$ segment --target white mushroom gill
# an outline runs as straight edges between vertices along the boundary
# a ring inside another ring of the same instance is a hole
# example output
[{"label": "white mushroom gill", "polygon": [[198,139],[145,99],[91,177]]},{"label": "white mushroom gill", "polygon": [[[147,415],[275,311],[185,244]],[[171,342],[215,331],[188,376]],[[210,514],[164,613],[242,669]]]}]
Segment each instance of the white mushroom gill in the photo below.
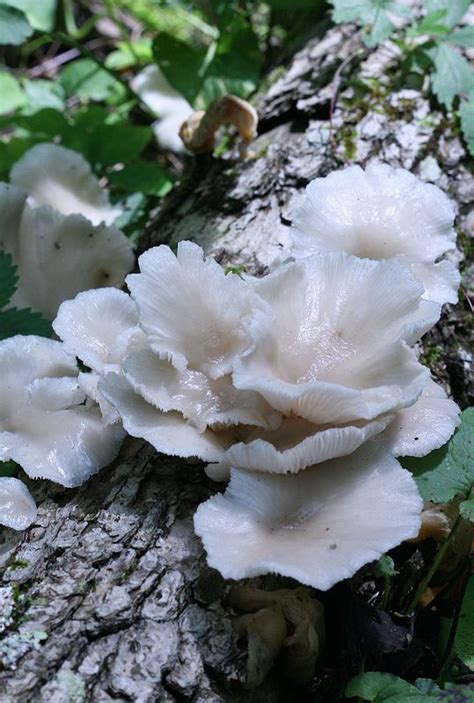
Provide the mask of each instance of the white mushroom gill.
[{"label": "white mushroom gill", "polygon": [[325,591],[339,581],[353,575],[358,569],[406,539],[418,535],[422,502],[413,479],[392,456],[379,447],[369,444],[347,457],[333,460],[290,476],[278,476],[232,469],[230,484],[224,494],[217,494],[199,506],[194,518],[195,531],[202,539],[211,566],[219,570],[225,578],[240,579],[271,572],[293,577],[303,583]]},{"label": "white mushroom gill", "polygon": [[302,203],[293,216],[291,256],[298,259],[315,253],[339,251],[370,259],[384,259],[396,257],[408,267],[425,288],[424,297],[442,304],[456,302],[460,278],[456,265],[446,260],[437,262],[438,258],[455,248],[456,235],[453,229],[454,208],[447,196],[436,186],[424,183],[406,170],[393,168],[382,164],[373,164],[363,170],[358,166],[352,166],[314,180],[308,186]]},{"label": "white mushroom gill", "polygon": [[55,144],[44,143],[36,145],[27,151],[16,163],[11,170],[10,177],[11,183],[27,191],[29,203],[33,207],[46,205],[65,215],[80,214],[95,225],[103,223],[110,225],[123,211],[119,208],[111,206],[107,193],[99,184],[88,163],[79,153]]},{"label": "white mushroom gill", "polygon": [[28,489],[22,481],[12,477],[0,477],[0,524],[16,530],[23,530],[30,526],[35,520],[37,512],[36,505]]},{"label": "white mushroom gill", "polygon": [[62,343],[34,336],[23,336],[19,335],[0,342],[0,461],[12,460],[17,462],[31,478],[47,478],[68,487],[77,486],[117,456],[124,434],[120,425],[106,427],[103,423],[98,407],[85,407],[86,397],[78,382],[75,357],[65,351]]}]

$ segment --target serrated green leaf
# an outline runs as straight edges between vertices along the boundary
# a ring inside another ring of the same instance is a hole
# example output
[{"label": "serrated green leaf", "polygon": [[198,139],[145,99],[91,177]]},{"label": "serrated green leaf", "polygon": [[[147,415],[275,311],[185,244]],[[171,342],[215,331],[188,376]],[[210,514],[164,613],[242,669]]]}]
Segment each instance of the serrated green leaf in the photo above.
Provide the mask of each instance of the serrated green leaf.
[{"label": "serrated green leaf", "polygon": [[24,104],[26,97],[19,83],[14,76],[5,71],[0,71],[0,114],[6,114],[15,110],[19,107]]},{"label": "serrated green leaf", "polygon": [[462,132],[468,146],[470,154],[474,156],[474,92],[471,92],[467,101],[462,100],[459,109]]},{"label": "serrated green leaf", "polygon": [[451,109],[455,97],[461,94],[468,94],[474,87],[474,72],[465,59],[455,50],[446,44],[440,43],[435,50],[433,59],[435,68],[432,78],[432,83],[433,91],[436,95],[440,103]]},{"label": "serrated green leaf", "polygon": [[26,308],[27,309],[8,308],[10,309],[0,311],[0,340],[19,334],[26,335],[32,334],[47,337],[52,337],[52,330],[50,322],[44,319],[40,313],[34,312],[30,309]]},{"label": "serrated green leaf", "polygon": [[0,2],[0,45],[18,45],[22,43],[33,34],[33,30],[24,13],[15,8]]},{"label": "serrated green leaf", "polygon": [[157,164],[141,161],[127,166],[121,170],[112,172],[109,177],[111,183],[131,193],[140,192],[150,195],[162,197],[170,190],[173,184],[173,180],[168,171]]},{"label": "serrated green leaf", "polygon": [[443,20],[446,15],[446,10],[442,9],[433,12],[424,17],[420,22],[416,23],[406,31],[406,35],[409,37],[414,37],[429,34],[427,35],[443,36],[449,31],[449,27],[443,23]]},{"label": "serrated green leaf", "polygon": [[459,619],[457,625],[453,649],[456,654],[467,667],[474,671],[474,573],[469,579],[462,603]]},{"label": "serrated green leaf", "polygon": [[413,473],[419,490],[422,497],[435,503],[448,502],[457,495],[466,495],[470,490],[474,481],[474,408],[468,408],[461,413],[461,423],[448,444],[441,448],[420,459],[405,457],[401,459],[402,465]]},{"label": "serrated green leaf", "polygon": [[124,86],[92,59],[85,58],[73,61],[64,67],[57,78],[64,89],[67,97],[75,96],[84,100],[117,102],[124,98],[126,91]]},{"label": "serrated green leaf", "polygon": [[470,25],[467,25],[445,36],[443,40],[451,44],[467,48],[474,48],[474,27]]},{"label": "serrated green leaf", "polygon": [[16,289],[16,285],[18,280],[17,272],[17,267],[13,265],[12,256],[1,250],[0,251],[0,308],[5,307],[10,301]]},{"label": "serrated green leaf", "polygon": [[446,13],[443,23],[450,27],[452,27],[460,21],[469,8],[470,0],[424,0],[425,7],[428,13],[432,13],[443,9]]}]

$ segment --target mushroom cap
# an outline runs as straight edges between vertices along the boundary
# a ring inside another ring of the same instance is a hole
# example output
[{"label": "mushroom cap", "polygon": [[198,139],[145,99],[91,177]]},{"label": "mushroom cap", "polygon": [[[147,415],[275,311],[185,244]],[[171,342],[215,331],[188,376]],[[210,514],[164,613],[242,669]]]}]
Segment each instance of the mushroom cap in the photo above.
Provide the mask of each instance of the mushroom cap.
[{"label": "mushroom cap", "polygon": [[358,166],[352,166],[314,180],[307,186],[303,202],[293,216],[291,255],[297,259],[316,253],[335,251],[343,251],[363,258],[380,259],[399,257],[408,266],[414,265],[412,272],[426,288],[425,297],[436,302],[457,302],[456,290],[459,284],[455,266],[434,267],[436,259],[455,247],[456,236],[453,226],[455,212],[451,201],[437,186],[425,183],[404,169],[395,169],[383,164],[371,164],[364,170]]},{"label": "mushroom cap", "polygon": [[107,193],[99,184],[88,163],[79,153],[58,145],[49,143],[42,143],[32,147],[17,161],[11,170],[10,179],[13,184],[24,189],[29,194],[29,203],[33,206],[47,205],[64,215],[81,214],[96,226],[102,223],[110,224],[122,213],[121,209],[110,205]]},{"label": "mushroom cap", "polygon": [[31,478],[47,478],[68,487],[77,486],[114,458],[118,452],[125,433],[120,426],[105,427],[98,409],[83,406],[86,397],[78,382],[75,358],[66,352],[60,342],[39,337],[18,335],[0,342],[0,461],[12,459],[21,465]]},{"label": "mushroom cap", "polygon": [[80,358],[83,363],[98,373],[105,373],[109,371],[118,371],[129,350],[145,345],[145,336],[138,325],[138,314],[135,304],[126,293],[114,288],[91,289],[80,293],[72,300],[68,300],[62,303],[53,324],[53,329],[64,343],[65,350]]},{"label": "mushroom cap", "polygon": [[389,451],[395,456],[411,456],[422,457],[443,446],[451,437],[460,421],[460,409],[455,402],[449,399],[443,388],[428,378],[420,398],[412,406],[399,410],[387,428],[377,439]]},{"label": "mushroom cap", "polygon": [[185,153],[186,150],[179,136],[179,132],[182,124],[193,111],[191,104],[171,86],[158,66],[154,64],[146,67],[131,81],[131,87],[138,95],[144,104],[161,119],[155,122],[152,127],[157,141],[160,146],[176,153]]},{"label": "mushroom cap", "polygon": [[202,249],[193,243],[185,241],[178,244],[176,256],[164,245],[150,249],[139,258],[140,273],[129,275],[126,282],[138,307],[141,327],[147,334],[151,349],[161,357],[169,360],[179,371],[187,368],[205,373],[214,380],[230,372],[235,357],[248,349],[251,341],[243,323],[264,305],[251,287],[236,275],[225,275],[223,269],[213,259],[204,259]]},{"label": "mushroom cap", "polygon": [[217,569],[224,578],[241,579],[269,573],[292,577],[304,584],[323,590],[330,589],[337,582],[350,577],[360,568],[406,539],[417,535],[420,527],[420,515],[423,505],[412,476],[389,454],[379,447],[369,443],[349,456],[319,465],[293,475],[279,476],[232,469],[230,483],[224,494],[217,494],[199,506],[194,518],[195,531],[202,539],[210,566]]},{"label": "mushroom cap", "polygon": [[15,262],[18,266],[19,286],[11,301],[13,305],[31,308],[40,312],[49,319],[54,319],[60,304],[83,290],[105,286],[121,286],[126,273],[132,268],[134,260],[131,244],[120,230],[104,225],[93,226],[90,221],[80,215],[65,216],[46,206],[32,208],[27,205],[24,210],[20,225],[17,257]]},{"label": "mushroom cap", "polygon": [[428,371],[418,362],[414,353],[409,347],[438,320],[440,309],[438,304],[421,299],[422,287],[397,260],[375,261],[353,257],[341,252],[313,256],[281,267],[271,274],[253,283],[253,288],[271,307],[272,313],[265,327],[258,318],[251,321],[250,328],[254,338],[254,348],[235,360],[233,377],[236,388],[258,391],[276,409],[287,415],[295,415],[317,424],[342,424],[371,419],[413,404],[421,393]]},{"label": "mushroom cap", "polygon": [[0,477],[0,524],[16,530],[23,530],[30,526],[36,518],[37,511],[35,502],[28,489],[22,481],[12,477]]}]

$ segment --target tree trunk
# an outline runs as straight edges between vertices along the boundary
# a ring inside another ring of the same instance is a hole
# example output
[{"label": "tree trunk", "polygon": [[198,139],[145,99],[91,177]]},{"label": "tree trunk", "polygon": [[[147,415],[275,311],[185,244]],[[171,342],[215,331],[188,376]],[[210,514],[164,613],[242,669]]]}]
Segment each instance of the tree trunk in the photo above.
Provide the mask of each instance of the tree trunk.
[{"label": "tree trunk", "polygon": [[[44,481],[28,482],[39,504],[38,521],[27,533],[3,532],[0,559],[4,570],[0,592],[0,701],[7,703],[46,703],[126,701],[149,702],[288,701],[300,699],[270,676],[261,691],[250,693],[243,688],[245,657],[232,630],[232,615],[223,598],[229,585],[207,565],[199,540],[194,536],[192,520],[196,507],[216,490],[204,475],[202,465],[159,455],[141,441],[128,439],[118,460],[78,490],[67,490]],[[458,203],[460,246],[466,252],[474,221],[466,215],[474,187],[466,165],[468,157],[451,120],[436,109],[420,91],[395,89],[388,77],[390,66],[398,61],[395,47],[367,51],[353,26],[319,30],[284,68],[269,78],[256,103],[260,118],[260,135],[253,145],[254,157],[240,162],[232,152],[221,158],[199,157],[190,160],[179,185],[170,193],[146,232],[146,246],[192,238],[225,265],[244,265],[249,273],[262,274],[280,252],[287,233],[290,205],[309,180],[348,163],[365,163],[373,158],[408,169],[441,186]],[[424,343],[424,353],[436,374],[463,407],[468,403],[468,308],[462,293],[458,307],[446,306],[441,322]],[[474,271],[464,263],[464,289],[473,283]],[[357,79],[369,79],[370,91],[361,94]]]}]

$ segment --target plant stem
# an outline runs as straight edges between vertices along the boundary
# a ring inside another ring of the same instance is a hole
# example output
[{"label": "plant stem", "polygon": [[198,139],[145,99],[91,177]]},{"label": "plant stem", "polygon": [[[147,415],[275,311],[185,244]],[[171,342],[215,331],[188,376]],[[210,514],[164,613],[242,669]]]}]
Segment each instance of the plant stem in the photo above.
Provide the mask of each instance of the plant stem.
[{"label": "plant stem", "polygon": [[439,549],[427,574],[421,581],[411,602],[405,612],[408,614],[414,611],[422,595],[430,583],[434,575],[438,569],[458,528],[461,523],[461,519],[459,515],[449,535]]}]

